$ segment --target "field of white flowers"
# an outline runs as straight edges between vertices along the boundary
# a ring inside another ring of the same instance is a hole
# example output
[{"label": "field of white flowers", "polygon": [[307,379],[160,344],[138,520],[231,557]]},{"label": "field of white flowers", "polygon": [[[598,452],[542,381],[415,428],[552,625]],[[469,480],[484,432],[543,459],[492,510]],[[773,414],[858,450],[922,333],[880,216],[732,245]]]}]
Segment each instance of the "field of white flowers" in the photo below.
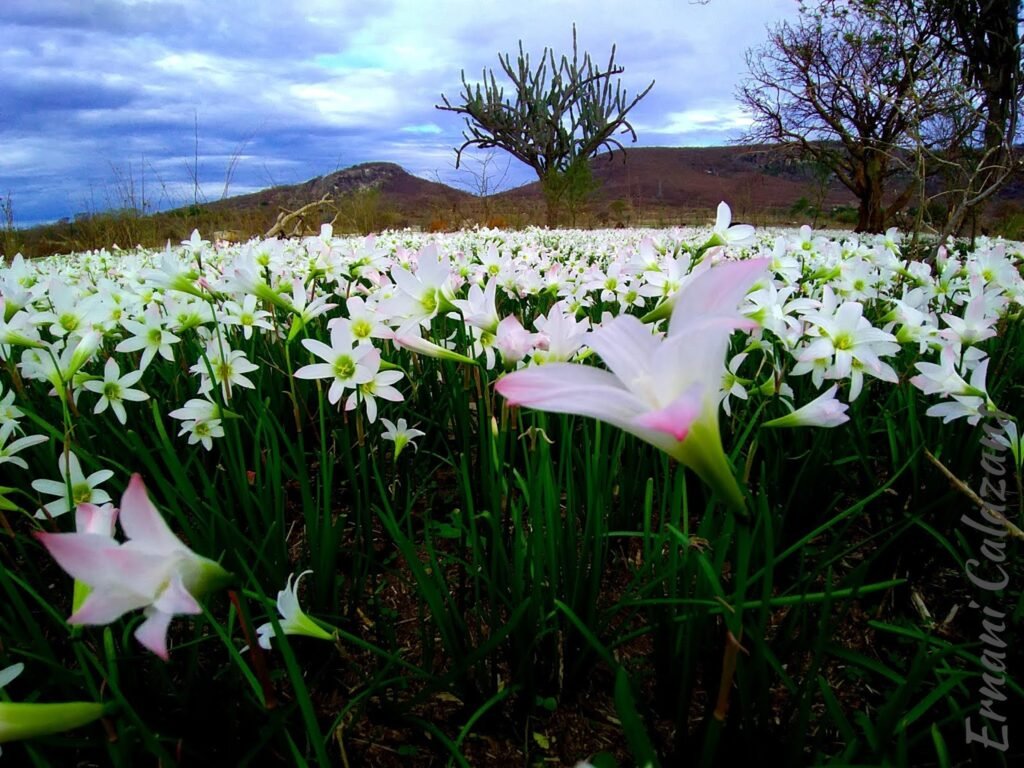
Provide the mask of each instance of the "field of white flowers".
[{"label": "field of white flowers", "polygon": [[759,230],[732,223],[724,203],[713,227],[686,230],[389,232],[365,238],[319,237],[226,244],[193,238],[160,251],[111,249],[12,263],[0,268],[0,740],[17,764],[384,765],[682,764],[729,765],[774,749],[792,764],[946,764],[1014,755],[963,737],[966,719],[998,741],[998,713],[1021,704],[1024,653],[1002,649],[1004,699],[979,720],[991,654],[980,634],[983,608],[1010,640],[1021,624],[1022,325],[1024,245],[992,238],[912,251],[904,236]]}]

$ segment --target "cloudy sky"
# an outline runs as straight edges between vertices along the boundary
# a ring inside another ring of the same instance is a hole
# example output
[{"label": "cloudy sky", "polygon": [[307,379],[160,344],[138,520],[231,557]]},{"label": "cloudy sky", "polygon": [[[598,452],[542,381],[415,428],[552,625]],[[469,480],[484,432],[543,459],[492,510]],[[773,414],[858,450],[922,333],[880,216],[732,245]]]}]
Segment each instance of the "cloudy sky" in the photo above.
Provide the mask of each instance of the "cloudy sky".
[{"label": "cloudy sky", "polygon": [[[547,45],[559,53],[571,50],[571,28],[576,22],[580,47],[604,63],[614,42],[625,88],[633,95],[655,79],[654,89],[630,114],[641,146],[697,146],[722,144],[741,135],[745,120],[734,99],[734,89],[745,73],[744,52],[764,42],[767,25],[795,16],[797,0],[712,0],[704,5],[685,0],[571,0],[565,2],[518,0],[499,6],[477,0],[1,0],[0,5],[0,196],[10,196],[17,226],[134,204],[162,208],[218,199],[278,184],[295,183],[366,161],[392,161],[419,176],[473,189],[473,175],[454,169],[454,147],[461,143],[462,119],[435,109],[442,93],[457,98],[463,68],[471,81],[496,64],[498,52],[516,51],[520,39],[535,58]],[[506,187],[532,180],[529,169],[514,163],[503,182]],[[508,157],[496,153],[491,166],[503,171]],[[480,156],[467,165],[478,169]]]}]

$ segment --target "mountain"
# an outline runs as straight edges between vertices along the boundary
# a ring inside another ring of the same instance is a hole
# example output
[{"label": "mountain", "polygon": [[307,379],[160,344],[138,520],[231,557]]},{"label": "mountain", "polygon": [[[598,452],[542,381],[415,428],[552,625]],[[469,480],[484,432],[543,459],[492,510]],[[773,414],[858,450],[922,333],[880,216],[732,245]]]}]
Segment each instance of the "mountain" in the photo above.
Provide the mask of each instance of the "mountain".
[{"label": "mountain", "polygon": [[375,192],[389,204],[404,213],[436,207],[450,206],[473,199],[469,193],[411,175],[397,164],[388,162],[371,162],[354,166],[297,184],[272,187],[253,193],[228,198],[206,205],[211,210],[244,210],[256,208],[284,208],[293,210],[307,203],[319,200],[328,195],[336,200],[349,196]]},{"label": "mountain", "polygon": [[[596,157],[591,162],[594,177],[599,183],[589,203],[594,212],[627,204],[636,216],[643,217],[646,212],[692,214],[714,210],[720,201],[726,200],[739,215],[750,216],[769,211],[787,211],[802,198],[826,208],[854,205],[856,201],[849,192],[835,181],[823,184],[816,181],[809,167],[768,146],[697,148],[634,148]],[[504,218],[517,211],[538,214],[544,203],[539,181],[483,198],[411,175],[395,163],[375,162],[358,165],[298,184],[276,187],[207,204],[210,211],[262,211],[265,215],[283,209],[294,210],[327,194],[337,202],[376,192],[378,204],[388,210],[392,219],[420,223],[425,212],[451,226],[458,226],[463,220],[479,218],[481,208]]]},{"label": "mountain", "polygon": [[[594,203],[608,205],[619,199],[636,209],[651,207],[662,209],[712,210],[723,200],[748,215],[775,209],[788,210],[803,197],[813,201],[818,194],[823,194],[823,207],[856,204],[853,196],[837,182],[822,184],[816,181],[810,167],[782,154],[777,148],[765,146],[731,146],[698,148],[633,148],[599,156],[591,161],[592,172],[599,185],[595,193]],[[539,181],[498,196],[510,198],[539,198],[541,194]]]},{"label": "mountain", "polygon": [[[292,185],[279,186],[210,203],[145,215],[133,210],[112,211],[13,232],[2,244],[6,256],[21,251],[30,256],[106,247],[116,243],[154,247],[188,238],[194,227],[205,235],[241,240],[267,233],[284,212],[294,211],[330,195],[331,203],[311,208],[288,223],[285,234],[315,234],[322,222],[333,221],[337,232],[370,232],[409,226],[432,230],[450,230],[477,225],[515,227],[545,223],[544,198],[537,182],[483,198],[412,175],[395,163],[372,161]],[[591,160],[596,189],[574,221],[578,226],[665,226],[713,222],[717,204],[725,200],[732,208],[734,220],[762,225],[796,225],[815,222],[819,226],[853,226],[857,200],[833,178],[815,173],[814,165],[801,161],[772,146],[729,146],[693,148],[631,148]],[[1018,177],[988,205],[985,217],[990,225],[1008,236],[1024,236],[1024,181]]]}]

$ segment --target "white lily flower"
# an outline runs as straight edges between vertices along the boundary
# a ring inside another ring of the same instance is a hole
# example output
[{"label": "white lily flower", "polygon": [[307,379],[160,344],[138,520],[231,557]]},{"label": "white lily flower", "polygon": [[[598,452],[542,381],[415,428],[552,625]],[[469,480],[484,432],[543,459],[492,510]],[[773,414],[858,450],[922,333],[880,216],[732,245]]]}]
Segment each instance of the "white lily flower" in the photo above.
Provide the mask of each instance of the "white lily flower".
[{"label": "white lily flower", "polygon": [[142,371],[131,371],[121,376],[119,368],[114,358],[110,356],[105,363],[103,380],[88,380],[82,385],[85,389],[101,396],[93,410],[95,414],[103,413],[109,406],[122,425],[126,424],[127,415],[122,401],[137,402],[147,400],[150,396],[144,392],[131,388],[142,377]]},{"label": "white lily flower", "polygon": [[165,329],[163,318],[154,310],[148,310],[140,320],[122,319],[122,325],[132,336],[120,342],[115,349],[119,352],[132,352],[142,350],[142,355],[139,370],[144,371],[157,353],[167,361],[173,360],[171,345],[178,342],[179,338]]},{"label": "white lily flower", "polygon": [[741,224],[737,225],[731,225],[731,209],[724,201],[719,204],[717,210],[716,221],[713,230],[712,245],[725,245],[737,247],[752,244],[755,236],[755,228],[750,225]]},{"label": "white lily flower", "polygon": [[254,390],[255,385],[245,374],[258,370],[258,366],[247,359],[244,351],[224,348],[215,337],[207,343],[205,359],[201,359],[190,368],[190,372],[200,376],[199,394],[204,394],[212,390],[215,384],[220,386],[225,401],[230,400],[233,386]]},{"label": "white lily flower", "polygon": [[371,373],[371,378],[367,381],[359,384],[346,400],[345,407],[346,411],[354,410],[360,401],[364,403],[368,420],[371,424],[375,422],[377,415],[377,408],[376,397],[393,402],[399,402],[405,399],[399,390],[392,386],[405,375],[401,370],[380,370],[380,352],[375,348],[371,348],[371,352],[363,359],[363,363]]},{"label": "white lily flower", "polygon": [[835,396],[838,389],[838,384],[834,384],[825,392],[810,402],[786,415],[764,423],[763,427],[778,428],[808,426],[830,428],[835,427],[849,421],[849,416],[845,414],[850,406],[837,400]]},{"label": "white lily flower", "polygon": [[267,318],[271,317],[271,313],[257,307],[257,297],[252,294],[246,294],[241,304],[235,301],[226,301],[221,319],[224,324],[241,327],[245,340],[251,339],[254,328],[261,328],[265,330],[273,330],[273,326]]},{"label": "white lily flower", "polygon": [[568,362],[584,344],[590,330],[590,319],[580,321],[568,311],[568,307],[563,300],[553,306],[546,316],[538,316],[534,321],[534,326],[546,339],[546,346],[540,346],[534,350],[532,358],[536,363]]},{"label": "white lily flower", "polygon": [[17,427],[16,422],[8,421],[0,425],[0,464],[9,463],[19,467],[24,470],[28,469],[27,463],[21,458],[15,455],[26,448],[46,442],[50,439],[43,435],[31,435],[18,438],[9,443],[7,442],[11,435]]},{"label": "white lily flower", "polygon": [[402,418],[398,419],[397,425],[386,418],[380,418],[386,429],[382,435],[382,438],[393,442],[395,446],[394,453],[396,460],[406,445],[412,445],[414,448],[418,448],[412,441],[417,437],[425,435],[423,431],[413,428],[408,427],[406,419]]},{"label": "white lily flower", "polygon": [[[301,635],[329,641],[333,640],[333,636],[314,622],[302,609],[299,602],[297,593],[301,579],[306,575],[313,572],[307,569],[296,578],[293,587],[292,580],[294,574],[289,575],[285,589],[278,592],[276,604],[280,617],[280,626],[283,633],[291,635]],[[271,649],[271,640],[274,636],[273,624],[268,622],[261,625],[256,629],[260,647],[267,650]]]},{"label": "white lily flower", "polygon": [[[294,372],[294,377],[302,379],[332,379],[328,395],[328,400],[332,405],[338,403],[345,389],[353,389],[371,380],[374,372],[370,368],[372,345],[356,344],[351,329],[351,322],[344,318],[339,318],[332,326],[330,336],[331,342],[330,346],[316,339],[302,339],[302,345],[323,361],[301,367]],[[379,355],[376,361],[379,367]]]},{"label": "white lily flower", "polygon": [[62,453],[58,461],[58,466],[61,477],[60,481],[39,479],[32,481],[31,487],[38,492],[57,497],[37,511],[35,517],[41,519],[62,515],[86,503],[101,505],[111,500],[109,494],[98,486],[112,477],[114,471],[106,469],[96,471],[85,477],[79,461],[74,452],[68,451],[66,455]]}]

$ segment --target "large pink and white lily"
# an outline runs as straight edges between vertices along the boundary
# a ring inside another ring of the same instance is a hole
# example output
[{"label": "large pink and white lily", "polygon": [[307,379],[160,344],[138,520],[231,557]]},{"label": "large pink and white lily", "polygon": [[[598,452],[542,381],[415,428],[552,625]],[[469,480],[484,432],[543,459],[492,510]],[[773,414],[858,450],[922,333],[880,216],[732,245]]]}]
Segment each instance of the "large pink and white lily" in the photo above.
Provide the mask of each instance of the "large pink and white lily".
[{"label": "large pink and white lily", "polygon": [[751,287],[767,271],[768,258],[722,263],[691,279],[676,297],[667,335],[659,338],[637,318],[622,314],[591,333],[586,342],[601,358],[610,370],[570,363],[550,363],[509,374],[497,382],[496,389],[512,404],[553,412],[588,416],[613,424],[660,449],[692,469],[738,511],[746,508],[744,499],[722,447],[718,423],[721,382],[730,337],[735,329],[753,329],[757,324],[740,313],[738,306]]},{"label": "large pink and white lily", "polygon": [[64,570],[78,582],[88,586],[88,594],[68,619],[69,624],[107,625],[130,611],[143,608],[146,619],[133,633],[139,642],[164,660],[168,658],[166,634],[174,615],[202,613],[197,599],[209,591],[225,585],[230,576],[219,564],[193,552],[172,532],[149,499],[141,477],[134,473],[122,498],[118,520],[127,540],[120,543],[111,535],[113,525],[88,523],[76,533],[36,533],[36,537]]}]

